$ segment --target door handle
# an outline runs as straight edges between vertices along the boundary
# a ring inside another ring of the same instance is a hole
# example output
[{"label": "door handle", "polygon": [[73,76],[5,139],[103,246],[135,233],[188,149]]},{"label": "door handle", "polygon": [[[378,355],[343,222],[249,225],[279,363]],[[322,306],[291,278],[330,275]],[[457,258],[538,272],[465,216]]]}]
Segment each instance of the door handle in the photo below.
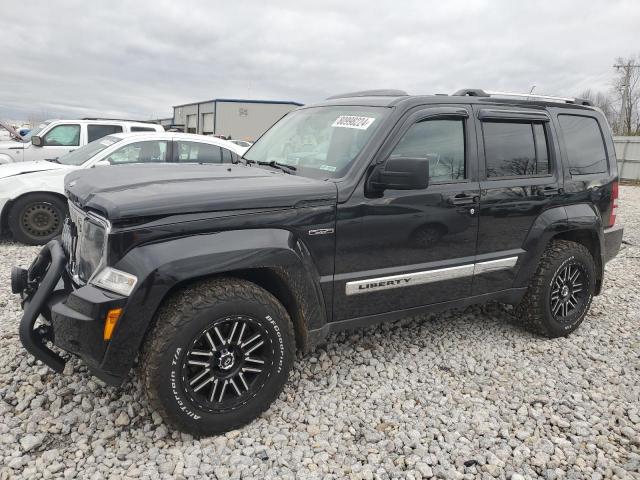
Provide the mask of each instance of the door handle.
[{"label": "door handle", "polygon": [[546,188],[542,188],[538,189],[538,195],[546,196],[547,197],[554,196],[558,195],[562,193],[562,189],[561,188],[549,187],[544,187]]},{"label": "door handle", "polygon": [[448,201],[453,205],[466,205],[474,203],[476,203],[476,198],[471,196],[463,195],[459,195],[461,196],[449,197]]}]

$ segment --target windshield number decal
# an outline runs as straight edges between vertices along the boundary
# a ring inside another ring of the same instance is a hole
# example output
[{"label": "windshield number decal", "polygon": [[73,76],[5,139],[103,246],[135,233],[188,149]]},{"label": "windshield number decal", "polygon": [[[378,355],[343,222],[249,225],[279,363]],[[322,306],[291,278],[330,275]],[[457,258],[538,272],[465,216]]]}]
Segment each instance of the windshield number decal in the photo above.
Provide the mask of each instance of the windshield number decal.
[{"label": "windshield number decal", "polygon": [[375,118],[370,117],[356,116],[352,116],[346,115],[344,116],[340,116],[336,119],[332,125],[332,127],[359,129],[360,130],[364,130],[368,129],[370,125],[374,122]]},{"label": "windshield number decal", "polygon": [[336,167],[334,166],[322,164],[319,168],[321,170],[332,172],[334,172],[336,171]]}]

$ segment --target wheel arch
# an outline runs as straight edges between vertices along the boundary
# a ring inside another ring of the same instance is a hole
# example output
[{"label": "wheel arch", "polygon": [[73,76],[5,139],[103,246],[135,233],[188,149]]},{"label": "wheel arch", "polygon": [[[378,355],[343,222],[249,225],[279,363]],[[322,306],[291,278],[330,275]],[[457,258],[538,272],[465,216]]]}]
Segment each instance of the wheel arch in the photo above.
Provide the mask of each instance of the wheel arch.
[{"label": "wheel arch", "polygon": [[522,266],[516,276],[515,286],[527,286],[531,277],[535,272],[542,256],[549,243],[555,240],[566,240],[576,242],[586,247],[592,255],[596,264],[597,277],[596,282],[596,295],[600,293],[602,285],[604,265],[602,256],[604,251],[603,244],[602,219],[591,204],[576,204],[549,209],[540,214],[533,224],[522,246],[527,253]]},{"label": "wheel arch", "polygon": [[65,195],[55,191],[47,190],[36,190],[22,193],[8,200],[5,204],[0,212],[0,231],[4,232],[9,230],[9,224],[8,220],[11,209],[16,202],[28,196],[40,194],[49,194],[55,196],[66,204],[67,200]]},{"label": "wheel arch", "polygon": [[172,296],[197,282],[216,277],[233,277],[252,282],[269,292],[279,300],[290,315],[294,327],[297,348],[305,352],[314,346],[307,333],[320,329],[327,323],[327,314],[317,271],[306,246],[289,231],[276,229],[251,230],[251,235],[247,235],[247,231],[231,231],[185,237],[137,247],[116,263],[113,267],[138,275],[139,284],[129,300],[102,362],[101,368],[117,376],[124,376],[131,367],[155,321],[158,310]]}]

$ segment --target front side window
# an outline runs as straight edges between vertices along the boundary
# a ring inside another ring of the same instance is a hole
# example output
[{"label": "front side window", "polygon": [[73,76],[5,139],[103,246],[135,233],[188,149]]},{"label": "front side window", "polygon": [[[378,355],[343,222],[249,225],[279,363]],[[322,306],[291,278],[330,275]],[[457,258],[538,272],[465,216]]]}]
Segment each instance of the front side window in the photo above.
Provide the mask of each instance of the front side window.
[{"label": "front side window", "polygon": [[185,163],[222,163],[222,158],[221,147],[216,145],[193,142],[177,141],[178,151],[178,161]]},{"label": "front side window", "polygon": [[443,182],[465,179],[465,152],[464,119],[435,119],[421,121],[411,126],[394,149],[391,156],[400,157],[427,158],[429,162],[430,182]]},{"label": "front side window", "polygon": [[538,123],[522,122],[503,122],[485,121],[482,126],[483,130],[487,178],[549,175],[550,171],[548,150],[544,126]]},{"label": "front side window", "polygon": [[157,163],[166,162],[168,147],[168,141],[142,141],[126,145],[117,150],[106,158],[112,165],[116,165],[136,163]]},{"label": "front side window", "polygon": [[562,114],[558,117],[564,140],[569,166],[569,170],[572,175],[582,175],[587,174],[602,173],[607,171],[607,157],[601,131],[595,118],[590,117]]},{"label": "front side window", "polygon": [[284,117],[262,136],[243,156],[248,162],[269,163],[273,162],[295,167],[295,174],[317,178],[338,178],[344,176],[353,161],[373,135],[389,112],[389,108],[381,107],[328,106],[308,108],[293,111]]},{"label": "front side window", "polygon": [[87,127],[88,141],[89,143],[109,135],[117,133],[121,133],[123,130],[122,126],[118,125],[88,125]]},{"label": "front side window", "polygon": [[80,125],[74,124],[67,125],[59,125],[54,127],[44,135],[42,144],[45,146],[79,146],[80,140]]}]

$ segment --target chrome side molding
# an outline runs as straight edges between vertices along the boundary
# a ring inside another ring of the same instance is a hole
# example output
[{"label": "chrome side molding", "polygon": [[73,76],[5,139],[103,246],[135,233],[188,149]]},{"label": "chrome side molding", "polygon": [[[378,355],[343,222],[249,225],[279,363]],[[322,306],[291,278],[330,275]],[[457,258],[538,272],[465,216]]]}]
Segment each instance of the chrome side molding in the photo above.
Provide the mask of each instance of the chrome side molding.
[{"label": "chrome side molding", "polygon": [[480,262],[476,263],[444,268],[420,271],[414,272],[347,282],[345,287],[346,295],[351,295],[404,287],[460,278],[512,268],[517,264],[518,257],[516,256],[500,259]]}]

